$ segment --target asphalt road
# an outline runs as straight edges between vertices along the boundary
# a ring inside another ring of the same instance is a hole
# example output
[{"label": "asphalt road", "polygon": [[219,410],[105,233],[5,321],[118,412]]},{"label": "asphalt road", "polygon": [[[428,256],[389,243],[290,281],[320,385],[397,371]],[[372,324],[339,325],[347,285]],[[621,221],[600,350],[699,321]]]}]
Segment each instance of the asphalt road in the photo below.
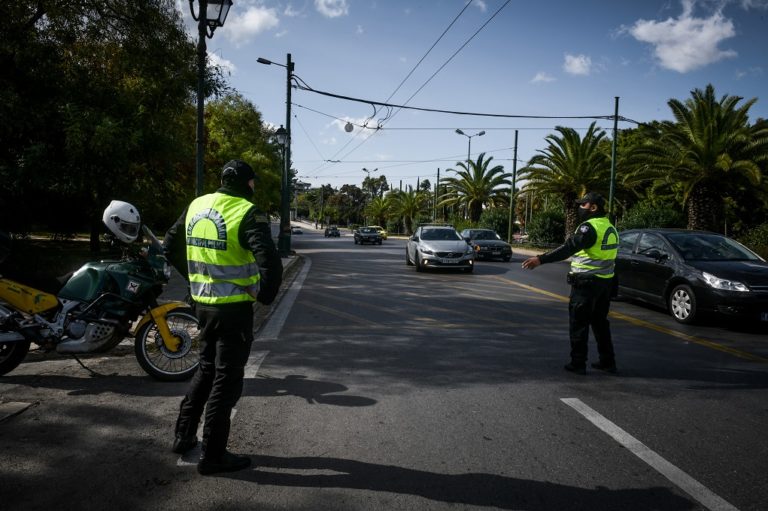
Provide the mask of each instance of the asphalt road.
[{"label": "asphalt road", "polygon": [[92,377],[71,359],[34,357],[0,381],[0,400],[33,404],[0,423],[0,507],[4,509],[262,509],[337,510],[382,509],[661,510],[733,509],[760,510],[768,508],[768,343],[765,329],[715,322],[693,327],[678,325],[662,311],[623,302],[615,303],[612,323],[620,374],[573,375],[561,370],[568,357],[565,264],[545,265],[531,272],[520,269],[521,253],[510,262],[479,262],[474,273],[418,272],[404,263],[405,241],[389,239],[381,246],[356,246],[349,235],[332,239],[308,229],[292,238],[298,256],[279,304],[257,312],[265,319],[254,344],[243,395],[233,419],[230,450],[252,456],[253,469],[219,477],[202,478],[194,471],[195,453],[180,458],[169,451],[177,407],[187,385],[154,382],[143,374],[129,349],[84,361],[105,377]]}]

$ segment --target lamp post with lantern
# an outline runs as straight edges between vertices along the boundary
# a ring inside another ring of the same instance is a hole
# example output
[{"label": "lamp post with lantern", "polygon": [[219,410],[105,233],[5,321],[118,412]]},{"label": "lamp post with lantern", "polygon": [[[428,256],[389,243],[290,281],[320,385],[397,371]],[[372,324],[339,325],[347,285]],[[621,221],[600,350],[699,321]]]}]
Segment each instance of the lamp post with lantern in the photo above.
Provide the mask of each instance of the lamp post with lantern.
[{"label": "lamp post with lantern", "polygon": [[207,53],[206,38],[211,38],[216,28],[223,26],[230,8],[233,4],[232,0],[198,0],[198,11],[196,16],[194,6],[194,0],[188,0],[192,17],[198,24],[197,62],[198,66],[197,105],[196,150],[196,196],[201,196],[203,192],[204,172],[204,102],[206,59]]}]

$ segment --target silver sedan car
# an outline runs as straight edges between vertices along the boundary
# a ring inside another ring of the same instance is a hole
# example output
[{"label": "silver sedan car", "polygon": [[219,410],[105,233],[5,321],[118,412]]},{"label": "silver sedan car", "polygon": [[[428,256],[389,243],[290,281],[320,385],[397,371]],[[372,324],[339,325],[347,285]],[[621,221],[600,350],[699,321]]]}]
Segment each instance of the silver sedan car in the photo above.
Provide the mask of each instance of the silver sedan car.
[{"label": "silver sedan car", "polygon": [[423,271],[426,267],[443,268],[452,268],[461,269],[468,273],[473,271],[475,254],[473,249],[459,234],[452,226],[438,225],[420,225],[409,239],[406,246],[406,265],[415,265],[416,271]]}]

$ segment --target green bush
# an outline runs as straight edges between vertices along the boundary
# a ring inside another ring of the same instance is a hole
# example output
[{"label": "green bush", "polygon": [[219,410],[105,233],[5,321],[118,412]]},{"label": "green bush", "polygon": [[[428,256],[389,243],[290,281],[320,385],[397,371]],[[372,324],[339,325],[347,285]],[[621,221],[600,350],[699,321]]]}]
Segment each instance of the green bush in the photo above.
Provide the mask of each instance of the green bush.
[{"label": "green bush", "polygon": [[564,241],[565,221],[564,213],[561,211],[550,210],[540,212],[531,219],[527,226],[527,231],[530,243],[549,244],[559,244]]},{"label": "green bush", "polygon": [[669,206],[660,205],[654,205],[647,202],[642,202],[631,207],[617,223],[617,227],[620,231],[624,230],[642,228],[685,228],[687,223],[684,214],[680,211]]},{"label": "green bush", "polygon": [[[508,233],[509,219],[509,210],[505,208],[490,208],[483,211],[479,221],[479,227],[482,228],[492,229],[498,233],[502,238],[506,239]],[[519,230],[519,228],[516,224],[513,228],[513,234]]]},{"label": "green bush", "polygon": [[764,258],[768,259],[768,223],[756,226],[751,229],[744,235],[739,237],[738,240],[752,250],[760,255]]}]

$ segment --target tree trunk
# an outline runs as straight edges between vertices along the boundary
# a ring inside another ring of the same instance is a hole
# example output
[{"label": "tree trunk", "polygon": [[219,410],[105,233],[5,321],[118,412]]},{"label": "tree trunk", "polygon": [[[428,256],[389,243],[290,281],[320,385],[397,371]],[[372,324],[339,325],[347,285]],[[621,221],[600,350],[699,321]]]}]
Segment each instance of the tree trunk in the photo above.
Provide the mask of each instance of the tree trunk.
[{"label": "tree trunk", "polygon": [[715,189],[707,185],[702,184],[694,186],[687,200],[688,222],[688,229],[718,232],[723,218],[723,202],[720,196]]},{"label": "tree trunk", "polygon": [[567,193],[563,195],[563,203],[565,207],[565,239],[567,239],[573,235],[579,223],[578,215],[577,211],[579,206],[575,204],[576,195],[571,193]]},{"label": "tree trunk", "polygon": [[98,220],[92,218],[90,224],[91,224],[89,244],[90,250],[93,253],[100,253],[100,240],[101,228],[103,224],[100,219]]}]

